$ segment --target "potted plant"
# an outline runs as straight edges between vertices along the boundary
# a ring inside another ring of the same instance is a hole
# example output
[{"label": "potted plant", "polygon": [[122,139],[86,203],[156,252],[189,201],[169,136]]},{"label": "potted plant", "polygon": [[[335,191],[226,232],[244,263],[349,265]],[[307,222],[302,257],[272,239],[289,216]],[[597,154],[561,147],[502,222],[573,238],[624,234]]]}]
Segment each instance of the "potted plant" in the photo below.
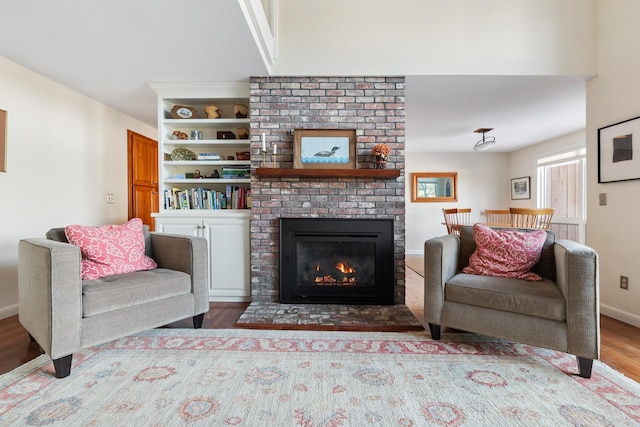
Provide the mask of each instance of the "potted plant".
[{"label": "potted plant", "polygon": [[380,144],[376,144],[373,148],[372,152],[375,160],[376,169],[384,169],[390,154],[390,148],[386,144],[382,143]]}]

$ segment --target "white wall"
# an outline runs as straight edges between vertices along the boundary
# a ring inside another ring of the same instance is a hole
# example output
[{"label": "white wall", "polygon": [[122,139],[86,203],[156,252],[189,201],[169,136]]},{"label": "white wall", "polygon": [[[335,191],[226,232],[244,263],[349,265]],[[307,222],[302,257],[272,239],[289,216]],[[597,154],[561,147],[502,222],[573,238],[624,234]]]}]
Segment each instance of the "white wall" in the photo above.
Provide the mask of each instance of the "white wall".
[{"label": "white wall", "polygon": [[509,154],[509,167],[510,179],[520,177],[527,176],[531,176],[531,199],[510,201],[510,207],[530,207],[535,208],[537,203],[538,190],[537,185],[537,161],[539,158],[561,153],[574,149],[584,148],[586,145],[586,138],[585,131],[581,130],[567,135],[562,136],[527,147]]},{"label": "white wall", "polygon": [[[640,181],[633,181],[601,184],[597,184],[597,128],[640,116],[640,56],[638,52],[640,4],[637,0],[598,0],[599,62],[598,76],[587,82],[587,152],[588,176],[587,235],[589,244],[596,249],[600,257],[600,296],[602,313],[640,327],[640,264],[638,245],[640,238]],[[629,276],[629,290],[619,289],[619,275]],[[598,206],[598,193],[607,193],[608,206]],[[640,152],[640,146],[634,134],[634,156]]]},{"label": "white wall", "polygon": [[[405,163],[406,189],[406,254],[424,254],[424,240],[446,234],[446,228],[443,224],[442,208],[472,208],[472,221],[485,220],[479,214],[486,209],[496,209],[508,207],[510,195],[509,188],[509,166],[507,153],[433,153],[411,152],[406,155]],[[457,188],[458,194],[456,203],[411,202],[412,176],[413,172],[457,172]]]},{"label": "white wall", "polygon": [[[536,184],[537,158],[546,156],[585,146],[585,131],[581,131],[543,142],[512,153],[493,153],[489,152],[475,153],[407,153],[406,162],[406,254],[424,254],[424,241],[430,238],[446,234],[446,227],[442,225],[443,219],[442,209],[453,207],[472,207],[472,221],[485,221],[482,212],[486,209],[502,209],[512,207],[536,207],[537,188]],[[454,203],[411,202],[412,172],[458,172],[458,201]],[[523,200],[511,200],[510,184],[511,178],[531,176],[531,199]]]},{"label": "white wall", "polygon": [[[351,1],[345,0],[303,1],[295,0],[278,0],[278,59],[273,69],[274,75],[306,75],[311,68],[316,75],[470,75],[594,75],[597,67],[596,44],[596,0],[403,0],[399,2],[384,0]],[[373,27],[378,37],[371,37]]]},{"label": "white wall", "polygon": [[[157,140],[157,130],[146,125],[12,62],[0,56],[0,109],[8,110],[8,133],[7,173],[0,173],[1,207],[0,218],[0,319],[17,313],[18,294],[17,287],[18,240],[27,237],[43,237],[48,229],[75,223],[89,225],[123,222],[127,220],[128,213],[127,196],[127,128]],[[107,192],[114,194],[116,203],[108,206],[105,201]]]}]

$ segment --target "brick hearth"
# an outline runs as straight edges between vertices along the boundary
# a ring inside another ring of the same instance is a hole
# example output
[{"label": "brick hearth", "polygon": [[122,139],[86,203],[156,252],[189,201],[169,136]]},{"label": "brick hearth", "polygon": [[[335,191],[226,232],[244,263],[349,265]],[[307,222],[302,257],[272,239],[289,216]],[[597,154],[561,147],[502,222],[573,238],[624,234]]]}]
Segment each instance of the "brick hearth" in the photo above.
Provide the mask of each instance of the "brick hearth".
[{"label": "brick hearth", "polygon": [[[375,144],[386,143],[392,150],[387,168],[400,169],[400,176],[395,179],[373,178],[312,178],[291,177],[269,178],[252,175],[251,239],[251,295],[254,302],[278,302],[279,272],[278,248],[279,240],[278,218],[285,217],[363,218],[394,218],[395,261],[394,300],[396,304],[405,304],[404,252],[405,248],[405,188],[404,165],[405,130],[405,77],[251,77],[251,147],[253,168],[262,167],[261,138],[265,132],[269,156],[273,145],[277,143],[278,151],[275,168],[293,168],[292,133],[293,129],[357,129],[357,162],[360,169],[373,168],[372,148]],[[265,167],[272,167],[269,161]]]}]

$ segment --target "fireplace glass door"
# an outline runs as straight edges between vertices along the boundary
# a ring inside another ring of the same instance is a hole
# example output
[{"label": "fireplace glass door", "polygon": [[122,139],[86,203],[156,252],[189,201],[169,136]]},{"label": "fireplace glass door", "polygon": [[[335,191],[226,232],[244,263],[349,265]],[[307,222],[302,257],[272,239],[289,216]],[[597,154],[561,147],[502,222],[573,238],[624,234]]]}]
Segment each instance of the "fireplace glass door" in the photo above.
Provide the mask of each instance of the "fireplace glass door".
[{"label": "fireplace glass door", "polygon": [[393,304],[393,224],[391,220],[324,220],[315,219],[281,219],[281,280],[280,284],[281,302],[298,303]]}]

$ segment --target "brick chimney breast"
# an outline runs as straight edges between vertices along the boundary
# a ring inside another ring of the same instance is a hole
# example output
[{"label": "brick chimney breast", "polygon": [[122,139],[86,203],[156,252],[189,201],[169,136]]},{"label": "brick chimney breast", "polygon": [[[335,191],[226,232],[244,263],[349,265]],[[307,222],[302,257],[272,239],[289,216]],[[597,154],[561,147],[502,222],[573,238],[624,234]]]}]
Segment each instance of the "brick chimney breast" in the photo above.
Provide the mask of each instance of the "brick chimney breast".
[{"label": "brick chimney breast", "polygon": [[[394,304],[405,304],[404,252],[405,248],[405,178],[404,174],[405,122],[405,77],[284,77],[251,77],[250,82],[251,158],[253,169],[260,167],[293,168],[293,130],[298,129],[355,129],[357,137],[357,162],[359,170],[374,168],[372,149],[378,143],[386,143],[391,150],[387,167],[400,170],[400,176],[394,179],[384,178],[294,177],[268,178],[251,175],[251,194],[250,247],[251,255],[251,300],[258,302],[279,302],[279,232],[278,219],[282,217],[341,218],[392,218],[394,222],[394,241],[395,269]],[[263,165],[262,142],[263,132],[266,140],[267,163]],[[274,143],[278,146],[275,164],[271,163]]]}]

